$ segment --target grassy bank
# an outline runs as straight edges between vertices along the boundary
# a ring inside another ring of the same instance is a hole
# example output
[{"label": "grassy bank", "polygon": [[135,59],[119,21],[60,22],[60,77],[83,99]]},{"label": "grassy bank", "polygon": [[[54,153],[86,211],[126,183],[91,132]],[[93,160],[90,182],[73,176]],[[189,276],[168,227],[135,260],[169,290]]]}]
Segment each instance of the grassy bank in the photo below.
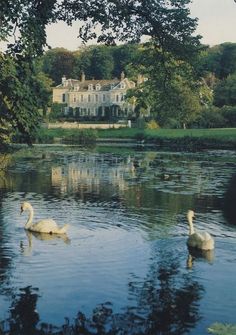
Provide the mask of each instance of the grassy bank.
[{"label": "grassy bank", "polygon": [[120,130],[121,129],[113,130],[100,130],[98,133],[99,138],[108,138],[112,139],[119,138],[131,138],[139,140],[143,140],[148,143],[153,143],[159,145],[166,145],[177,146],[186,145],[196,147],[223,147],[236,148],[236,128],[228,128],[206,129],[162,129],[152,130],[146,129],[142,130],[138,129],[126,129]]},{"label": "grassy bank", "polygon": [[163,146],[167,145],[172,147],[185,146],[200,148],[210,147],[215,148],[232,148],[236,149],[236,128],[202,129],[159,129],[155,130],[143,129],[145,130],[124,128],[125,129],[117,129],[97,130],[85,129],[81,130],[73,129],[42,129],[38,132],[36,142],[39,143],[53,143],[61,141],[65,143],[85,144],[94,143],[98,140],[107,139],[107,140],[124,139],[132,139],[138,141],[144,140],[145,143],[150,143]]},{"label": "grassy bank", "polygon": [[142,130],[138,129],[132,129],[127,128],[123,129],[118,129],[98,130],[98,136],[102,138],[142,138],[148,140],[153,140],[161,138],[170,138],[168,139],[177,138],[189,137],[198,138],[210,138],[226,140],[229,139],[236,141],[236,128],[226,128],[204,129],[159,129],[155,130],[147,129]]},{"label": "grassy bank", "polygon": [[60,128],[56,129],[50,129],[42,128],[37,132],[35,142],[38,143],[44,143],[48,144],[57,142],[79,144],[90,144],[95,143],[98,136],[96,130],[88,129],[84,129],[80,130],[76,129],[64,129]]}]

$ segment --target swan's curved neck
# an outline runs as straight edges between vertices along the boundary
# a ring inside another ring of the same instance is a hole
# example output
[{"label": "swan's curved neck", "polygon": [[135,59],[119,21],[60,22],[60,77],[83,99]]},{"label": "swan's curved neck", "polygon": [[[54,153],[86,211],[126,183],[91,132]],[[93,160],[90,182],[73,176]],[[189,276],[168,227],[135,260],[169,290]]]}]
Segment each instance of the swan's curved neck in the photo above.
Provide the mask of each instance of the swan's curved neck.
[{"label": "swan's curved neck", "polygon": [[27,221],[25,225],[25,229],[29,229],[31,227],[33,219],[34,213],[33,209],[30,205],[27,209],[29,210],[29,216]]},{"label": "swan's curved neck", "polygon": [[194,230],[193,221],[192,217],[188,217],[189,229],[189,235],[190,235],[194,234]]}]

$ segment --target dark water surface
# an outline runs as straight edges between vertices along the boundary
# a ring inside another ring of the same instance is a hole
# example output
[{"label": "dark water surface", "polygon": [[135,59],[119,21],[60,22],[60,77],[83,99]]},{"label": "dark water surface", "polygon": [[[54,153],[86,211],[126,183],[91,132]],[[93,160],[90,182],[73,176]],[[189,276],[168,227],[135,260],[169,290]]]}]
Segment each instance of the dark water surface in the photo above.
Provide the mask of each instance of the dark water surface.
[{"label": "dark water surface", "polygon": [[[0,328],[3,334],[36,334],[40,328],[42,334],[55,333],[69,325],[70,329],[79,329],[81,334],[207,334],[207,329],[213,322],[236,323],[236,297],[236,237],[235,196],[236,151],[176,152],[138,151],[131,149],[106,148],[84,149],[73,147],[38,147],[31,149],[22,149],[14,154],[0,155]],[[35,220],[42,218],[54,218],[59,225],[70,223],[68,236],[61,238],[49,235],[31,235],[24,230],[27,214],[20,215],[20,204],[26,200],[32,203],[35,211]],[[186,219],[187,209],[194,209],[196,213],[196,225],[199,230],[208,230],[215,237],[216,245],[214,253],[203,255],[190,255],[186,246],[188,230]]]}]

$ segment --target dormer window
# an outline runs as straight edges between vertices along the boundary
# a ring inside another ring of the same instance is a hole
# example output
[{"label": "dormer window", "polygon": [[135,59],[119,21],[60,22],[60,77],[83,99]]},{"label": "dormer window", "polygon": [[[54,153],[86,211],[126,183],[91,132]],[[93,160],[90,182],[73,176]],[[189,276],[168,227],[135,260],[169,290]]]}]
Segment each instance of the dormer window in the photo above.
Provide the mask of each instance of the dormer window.
[{"label": "dormer window", "polygon": [[120,84],[120,88],[123,89],[125,89],[126,86],[124,82],[121,82]]},{"label": "dormer window", "polygon": [[100,90],[101,89],[101,85],[99,84],[100,83],[96,84],[96,90]]},{"label": "dormer window", "polygon": [[88,90],[91,91],[93,90],[93,84],[89,84],[88,86]]}]

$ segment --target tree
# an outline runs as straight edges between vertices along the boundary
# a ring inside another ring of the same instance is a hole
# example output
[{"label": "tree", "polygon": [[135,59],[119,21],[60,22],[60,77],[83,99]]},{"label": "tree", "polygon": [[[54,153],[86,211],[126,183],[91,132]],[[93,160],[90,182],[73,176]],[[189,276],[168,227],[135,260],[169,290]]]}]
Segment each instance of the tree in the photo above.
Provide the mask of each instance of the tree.
[{"label": "tree", "polygon": [[[69,24],[74,20],[83,20],[86,22],[80,30],[80,37],[86,41],[92,38],[97,38],[97,42],[103,42],[114,45],[117,40],[128,42],[139,42],[142,36],[146,35],[153,39],[157,45],[167,51],[172,52],[186,59],[195,49],[199,47],[199,36],[192,36],[197,24],[197,20],[190,17],[190,11],[187,6],[191,0],[155,0],[151,1],[147,0],[119,0],[99,0],[95,1],[91,0],[87,1],[67,0],[63,0],[58,7],[58,18],[65,21]],[[95,30],[99,24],[102,29]]]},{"label": "tree", "polygon": [[236,104],[236,73],[230,75],[225,79],[221,81],[218,82],[214,89],[214,104],[219,107],[225,106],[235,106]]},{"label": "tree", "polygon": [[[39,108],[41,108],[45,111],[49,98],[49,90],[50,80],[46,79],[45,75],[37,73],[36,68],[31,63],[16,61],[11,57],[2,55],[0,59],[0,126],[4,135],[5,141],[9,141],[9,138],[13,131],[18,130],[23,135],[24,139],[27,143],[31,144],[31,138],[36,130],[41,119],[39,112]],[[48,86],[44,85],[46,80]]]},{"label": "tree", "polygon": [[80,62],[81,70],[83,70],[89,79],[95,78],[93,79],[111,79],[113,76],[114,62],[111,48],[104,45],[99,45],[97,46],[91,46],[87,48],[83,48],[82,52],[79,53],[78,57],[80,58]]},{"label": "tree", "polygon": [[[168,126],[183,127],[184,124],[190,123],[199,112],[201,108],[201,104],[206,104],[211,100],[210,91],[204,81],[195,76],[193,66],[185,61],[177,59],[170,53],[164,53],[150,42],[143,46],[137,61],[137,71],[149,80],[144,80],[133,92],[136,98],[136,105],[142,107],[146,104],[151,112],[152,116],[156,118],[157,122],[162,126]],[[129,92],[130,97],[132,92]],[[172,124],[174,120],[175,125]]]},{"label": "tree", "polygon": [[46,2],[17,0],[15,1],[8,0],[0,3],[0,41],[5,41],[12,40],[8,45],[5,55],[0,53],[0,126],[4,133],[4,138],[0,138],[0,145],[3,141],[7,141],[13,130],[16,129],[25,137],[25,141],[30,144],[32,140],[32,136],[40,121],[40,116],[38,112],[40,96],[38,89],[40,84],[36,79],[36,73],[34,63],[35,58],[43,52],[43,48],[46,44],[46,37],[45,28],[47,24],[53,21],[55,0],[50,0]]},{"label": "tree", "polygon": [[220,63],[220,79],[223,79],[232,74],[236,72],[236,43],[224,43],[219,46],[222,48],[222,53]]},{"label": "tree", "polygon": [[236,43],[224,43],[207,49],[202,52],[198,60],[198,64],[196,64],[197,71],[203,76],[208,73],[213,73],[217,78],[221,80],[227,78],[227,76],[236,72]]},{"label": "tree", "polygon": [[39,118],[36,107],[37,102],[34,98],[33,91],[35,87],[35,83],[32,77],[28,75],[29,68],[26,63],[17,64],[9,57],[1,57],[1,69],[0,88],[1,122],[1,126],[5,131],[7,139],[15,127],[23,134],[26,135],[32,132],[38,124]]},{"label": "tree", "polygon": [[165,91],[162,91],[159,96],[159,103],[156,109],[157,119],[162,125],[169,126],[173,126],[172,122],[174,121],[176,127],[184,127],[192,121],[200,111],[201,107],[199,98],[198,91],[193,89],[186,80],[185,78],[179,76],[175,76],[168,84]]},{"label": "tree", "polygon": [[73,77],[73,73],[76,60],[74,54],[70,51],[67,50],[63,48],[55,48],[48,51],[43,55],[42,60],[42,71],[46,73],[53,81],[55,86],[60,84],[61,80],[64,75],[69,78]]},{"label": "tree", "polygon": [[48,1],[31,0],[27,1],[23,0],[7,0],[0,3],[0,40],[8,41],[10,37],[11,41],[8,45],[7,54],[13,55],[18,58],[23,58],[28,61],[32,58],[36,57],[43,52],[43,48],[47,45],[46,38],[46,33],[45,29],[47,24],[54,22],[56,18],[55,13],[57,0],[46,0]]},{"label": "tree", "polygon": [[[13,37],[13,42],[8,44],[7,55],[14,64],[15,75],[10,78],[9,82],[3,78],[1,84],[1,99],[0,103],[4,108],[1,112],[1,119],[6,119],[8,124],[17,128],[30,138],[30,133],[38,125],[38,116],[37,109],[39,100],[34,81],[35,76],[34,59],[43,53],[43,49],[47,45],[45,28],[48,24],[61,20],[70,24],[75,20],[85,21],[85,23],[79,33],[81,38],[85,41],[96,36],[98,42],[104,42],[113,45],[117,40],[121,41],[138,42],[143,35],[149,36],[156,47],[163,51],[175,55],[180,59],[190,59],[199,47],[199,36],[192,35],[196,28],[197,20],[190,17],[190,12],[188,6],[191,0],[119,0],[80,0],[49,0],[45,1],[33,0],[8,0],[0,2],[0,40],[7,40]],[[99,25],[100,27],[99,33],[94,29]],[[8,66],[3,60],[1,66]]]},{"label": "tree", "polygon": [[136,55],[138,48],[139,44],[127,44],[116,46],[109,46],[102,44],[104,45],[97,45],[83,46],[73,53],[75,57],[75,61],[73,73],[75,78],[79,77],[82,71],[85,72],[86,78],[93,79],[91,78],[100,79],[110,79],[116,77],[120,77],[122,70],[126,73],[129,71],[128,66],[133,60]]},{"label": "tree", "polygon": [[133,75],[134,70],[133,64],[137,58],[139,53],[140,44],[134,43],[136,44],[131,43],[133,44],[126,44],[112,47],[112,51],[114,62],[114,66],[113,77],[119,77],[122,72],[124,72],[130,77],[134,76]]}]

